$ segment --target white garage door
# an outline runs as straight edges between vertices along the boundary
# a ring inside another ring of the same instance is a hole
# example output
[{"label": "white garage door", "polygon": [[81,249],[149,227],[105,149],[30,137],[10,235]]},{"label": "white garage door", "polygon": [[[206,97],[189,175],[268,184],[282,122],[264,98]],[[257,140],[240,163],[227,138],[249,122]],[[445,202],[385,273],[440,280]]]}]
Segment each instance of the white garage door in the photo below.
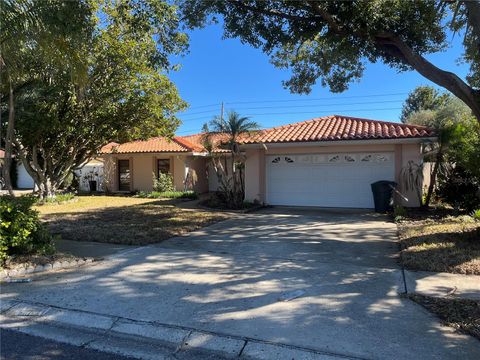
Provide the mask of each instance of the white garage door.
[{"label": "white garage door", "polygon": [[334,207],[367,208],[373,208],[374,206],[370,183],[381,180],[394,180],[394,153],[374,153],[344,153],[293,155],[280,155],[266,156],[266,179],[267,203],[274,205],[288,205]]}]

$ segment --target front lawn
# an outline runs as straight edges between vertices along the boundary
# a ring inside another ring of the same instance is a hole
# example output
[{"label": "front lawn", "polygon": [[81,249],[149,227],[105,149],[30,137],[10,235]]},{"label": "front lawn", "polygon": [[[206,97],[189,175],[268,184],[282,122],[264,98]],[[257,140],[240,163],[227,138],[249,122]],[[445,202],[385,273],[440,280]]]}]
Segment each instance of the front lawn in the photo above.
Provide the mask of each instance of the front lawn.
[{"label": "front lawn", "polygon": [[430,311],[438,316],[447,326],[451,326],[459,331],[472,335],[480,340],[480,301],[476,300],[448,298],[437,298],[425,296],[417,294],[412,294],[407,297],[423,306]]},{"label": "front lawn", "polygon": [[473,274],[480,275],[480,223],[469,216],[447,216],[443,217],[403,220],[398,225],[401,244],[401,262],[406,269],[439,272],[447,272],[463,274]]},{"label": "front lawn", "polygon": [[227,215],[215,212],[177,208],[174,201],[117,196],[80,196],[77,201],[61,204],[47,204],[36,207],[40,214],[43,221],[47,223],[51,233],[60,235],[63,239],[81,241],[89,241],[135,245],[154,243],[188,232],[193,231],[217,221],[225,219]]}]

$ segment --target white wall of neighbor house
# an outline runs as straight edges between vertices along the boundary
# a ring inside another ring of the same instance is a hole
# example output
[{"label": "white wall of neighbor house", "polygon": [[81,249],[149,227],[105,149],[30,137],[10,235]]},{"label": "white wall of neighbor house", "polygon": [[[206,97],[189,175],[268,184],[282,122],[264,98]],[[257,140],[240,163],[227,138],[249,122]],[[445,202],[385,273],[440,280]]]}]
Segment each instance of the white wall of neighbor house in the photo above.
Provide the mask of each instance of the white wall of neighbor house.
[{"label": "white wall of neighbor house", "polygon": [[17,162],[17,188],[20,189],[33,189],[35,185],[35,183],[33,179],[28,173],[24,166],[21,162]]},{"label": "white wall of neighbor house", "polygon": [[93,160],[84,165],[82,168],[74,171],[75,174],[78,178],[80,191],[90,191],[89,180],[93,180],[97,182],[97,191],[104,191],[105,184],[104,177],[104,162],[96,159]]},{"label": "white wall of neighbor house", "polygon": [[[265,160],[269,155],[282,154],[320,154],[337,153],[341,154],[346,153],[382,153],[391,154],[395,163],[394,175],[391,176],[397,183],[401,182],[400,176],[401,168],[407,164],[410,159],[418,163],[422,161],[422,155],[420,150],[420,144],[400,144],[336,145],[314,146],[286,146],[278,147],[266,145],[266,149],[262,148],[246,149],[245,191],[246,193],[245,199],[249,201],[258,200],[262,202],[266,201],[266,172]],[[404,206],[414,207],[419,205],[418,199],[414,192],[404,190],[401,186],[399,190],[407,200],[396,196],[396,200]]]}]

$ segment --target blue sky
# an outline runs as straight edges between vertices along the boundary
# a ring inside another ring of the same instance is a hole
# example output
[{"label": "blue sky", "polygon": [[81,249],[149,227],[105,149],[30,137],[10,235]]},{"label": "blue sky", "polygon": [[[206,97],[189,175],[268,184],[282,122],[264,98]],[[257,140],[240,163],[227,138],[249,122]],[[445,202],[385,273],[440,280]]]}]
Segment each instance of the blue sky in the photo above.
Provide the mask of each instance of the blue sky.
[{"label": "blue sky", "polygon": [[[435,85],[415,72],[398,73],[382,63],[368,64],[364,75],[360,82],[351,84],[350,89],[340,94],[333,94],[319,84],[315,86],[309,95],[292,94],[282,86],[282,80],[289,79],[289,71],[275,68],[269,61],[269,57],[260,50],[242,44],[236,39],[222,40],[222,28],[218,25],[211,25],[203,29],[196,30],[190,33],[190,53],[179,60],[182,66],[179,72],[171,74],[171,78],[176,84],[183,99],[189,103],[190,108],[179,116],[183,123],[177,131],[178,136],[199,132],[203,124],[216,114],[220,114],[220,103],[225,102],[225,110],[235,110],[243,115],[247,115],[265,127],[271,127],[301,121],[315,117],[333,114],[339,114],[398,122],[402,104],[408,93],[418,85]],[[451,48],[447,51],[429,56],[430,60],[439,67],[453,71],[462,76],[468,72],[467,66],[457,64],[457,59],[462,50],[461,37],[457,35],[453,40]]]}]

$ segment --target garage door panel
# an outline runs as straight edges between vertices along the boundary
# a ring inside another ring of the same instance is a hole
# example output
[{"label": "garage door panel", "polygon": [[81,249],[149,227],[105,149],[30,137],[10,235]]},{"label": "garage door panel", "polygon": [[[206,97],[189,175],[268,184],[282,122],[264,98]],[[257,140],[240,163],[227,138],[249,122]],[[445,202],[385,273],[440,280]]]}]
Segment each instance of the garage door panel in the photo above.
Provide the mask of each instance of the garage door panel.
[{"label": "garage door panel", "polygon": [[393,153],[351,153],[349,154],[332,154],[284,155],[268,156],[266,163],[267,202],[274,205],[324,206],[329,207],[350,207],[373,208],[373,201],[370,184],[379,180],[394,180],[394,158]]}]

